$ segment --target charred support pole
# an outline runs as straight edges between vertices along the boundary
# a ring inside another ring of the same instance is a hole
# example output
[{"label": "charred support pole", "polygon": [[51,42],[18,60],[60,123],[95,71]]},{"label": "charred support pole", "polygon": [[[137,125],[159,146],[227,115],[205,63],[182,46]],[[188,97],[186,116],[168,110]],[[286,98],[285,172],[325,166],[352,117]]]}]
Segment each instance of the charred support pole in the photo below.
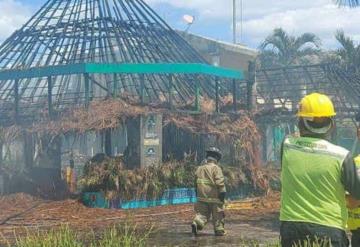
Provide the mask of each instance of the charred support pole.
[{"label": "charred support pole", "polygon": [[114,81],[113,84],[113,88],[112,97],[115,98],[116,98],[118,89],[117,81],[117,77],[118,78],[116,74],[115,73],[113,77]]},{"label": "charred support pole", "polygon": [[216,100],[215,98],[216,102],[215,102],[216,104],[216,113],[219,113],[220,112],[219,103],[219,79],[217,76],[215,79],[215,86]]},{"label": "charred support pole", "polygon": [[144,104],[145,100],[144,102],[145,92],[145,76],[144,74],[140,74],[140,100],[141,104]]},{"label": "charred support pole", "polygon": [[236,79],[233,79],[233,83],[232,81],[233,85],[233,108],[234,112],[237,112],[237,83]]},{"label": "charred support pole", "polygon": [[172,74],[170,74],[169,77],[168,93],[168,97],[169,105],[170,109],[173,109],[173,82],[174,78]]},{"label": "charred support pole", "polygon": [[53,110],[52,95],[52,91],[53,87],[52,78],[50,75],[47,79],[48,89],[48,110],[49,118],[52,119],[53,117]]},{"label": "charred support pole", "polygon": [[200,102],[200,76],[198,76],[196,77],[195,88],[196,86],[195,91],[195,109],[198,113],[199,112],[201,111]]},{"label": "charred support pole", "polygon": [[[114,97],[113,96],[113,94],[112,87],[113,87],[111,81],[107,79],[110,78],[110,76],[108,77],[106,74],[105,79],[107,81],[106,86],[107,92],[107,96],[105,97],[110,98]],[[92,82],[91,84],[93,84]]]},{"label": "charred support pole", "polygon": [[107,156],[111,156],[112,154],[112,133],[111,129],[106,129],[104,132],[104,151]]},{"label": "charred support pole", "polygon": [[14,97],[15,113],[15,123],[18,123],[19,121],[19,100],[20,102],[19,95],[19,81],[20,80],[16,79],[14,85]]},{"label": "charred support pole", "polygon": [[85,91],[85,106],[88,107],[90,102],[90,81],[89,74],[85,73],[84,75]]},{"label": "charred support pole", "polygon": [[247,89],[247,103],[248,109],[249,111],[253,110],[253,103],[254,105],[253,98],[253,88],[255,84],[256,77],[255,76],[255,63],[252,61],[250,61],[248,67],[248,72]]}]

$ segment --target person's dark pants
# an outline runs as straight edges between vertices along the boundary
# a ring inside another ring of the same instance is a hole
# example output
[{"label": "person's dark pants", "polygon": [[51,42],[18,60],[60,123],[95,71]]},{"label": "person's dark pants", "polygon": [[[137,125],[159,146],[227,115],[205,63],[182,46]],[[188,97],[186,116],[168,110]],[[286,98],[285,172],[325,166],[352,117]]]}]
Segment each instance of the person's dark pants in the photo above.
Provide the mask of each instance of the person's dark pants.
[{"label": "person's dark pants", "polygon": [[[345,231],[336,228],[328,227],[316,224],[309,223],[295,222],[288,222],[282,221],[280,229],[281,245],[282,247],[305,246],[309,246],[303,244],[309,242],[312,244],[317,243],[322,247],[349,247],[349,242]],[[331,245],[329,244],[331,241]]]},{"label": "person's dark pants", "polygon": [[358,230],[351,231],[352,235],[351,239],[351,243],[352,247],[358,247],[358,246],[360,247],[360,229],[356,229]]}]

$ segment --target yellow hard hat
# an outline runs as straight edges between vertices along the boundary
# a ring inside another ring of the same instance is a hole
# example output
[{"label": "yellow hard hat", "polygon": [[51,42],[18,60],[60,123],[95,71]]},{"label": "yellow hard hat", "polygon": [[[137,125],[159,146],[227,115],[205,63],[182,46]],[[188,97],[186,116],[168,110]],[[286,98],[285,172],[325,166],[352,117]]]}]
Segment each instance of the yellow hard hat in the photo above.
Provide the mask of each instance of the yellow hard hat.
[{"label": "yellow hard hat", "polygon": [[332,117],[336,115],[333,104],[329,97],[325,95],[317,93],[312,93],[312,94],[305,96],[301,101],[299,105],[298,117],[312,118],[317,117]]}]

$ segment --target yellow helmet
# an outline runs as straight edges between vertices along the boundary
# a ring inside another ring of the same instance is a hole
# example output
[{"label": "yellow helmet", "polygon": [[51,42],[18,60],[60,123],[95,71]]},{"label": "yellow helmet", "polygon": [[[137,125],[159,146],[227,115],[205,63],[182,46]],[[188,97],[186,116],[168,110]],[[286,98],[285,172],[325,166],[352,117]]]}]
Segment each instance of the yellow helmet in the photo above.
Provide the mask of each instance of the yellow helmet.
[{"label": "yellow helmet", "polygon": [[319,117],[332,117],[336,115],[333,104],[329,97],[325,95],[317,93],[312,93],[312,94],[305,96],[301,101],[299,105],[298,117],[310,118]]}]

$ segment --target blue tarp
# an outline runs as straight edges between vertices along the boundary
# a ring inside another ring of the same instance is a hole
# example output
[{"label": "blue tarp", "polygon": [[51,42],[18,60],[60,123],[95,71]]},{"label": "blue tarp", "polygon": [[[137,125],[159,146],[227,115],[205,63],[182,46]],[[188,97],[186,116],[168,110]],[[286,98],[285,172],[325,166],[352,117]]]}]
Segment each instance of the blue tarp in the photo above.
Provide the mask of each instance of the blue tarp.
[{"label": "blue tarp", "polygon": [[[124,209],[133,209],[154,207],[158,206],[175,205],[181,204],[196,203],[197,201],[195,190],[194,188],[179,188],[175,189],[170,189],[166,190],[160,198],[156,200],[140,200],[122,201],[121,199],[111,200],[107,200],[102,192],[89,192],[83,193],[82,198],[83,203],[87,206],[93,208],[101,208]],[[238,190],[228,194],[227,198],[231,200],[244,199],[242,198],[248,197],[252,190],[250,186],[245,185]]]},{"label": "blue tarp", "polygon": [[107,208],[130,209],[145,208],[159,206],[172,205],[181,204],[194,203],[198,200],[196,200],[195,188],[179,188],[177,189],[171,189],[167,190],[163,193],[162,197],[156,200],[142,200],[122,201],[121,199],[111,200],[107,200],[102,192],[89,192],[83,193],[82,199],[84,204],[89,207],[96,208]]}]

